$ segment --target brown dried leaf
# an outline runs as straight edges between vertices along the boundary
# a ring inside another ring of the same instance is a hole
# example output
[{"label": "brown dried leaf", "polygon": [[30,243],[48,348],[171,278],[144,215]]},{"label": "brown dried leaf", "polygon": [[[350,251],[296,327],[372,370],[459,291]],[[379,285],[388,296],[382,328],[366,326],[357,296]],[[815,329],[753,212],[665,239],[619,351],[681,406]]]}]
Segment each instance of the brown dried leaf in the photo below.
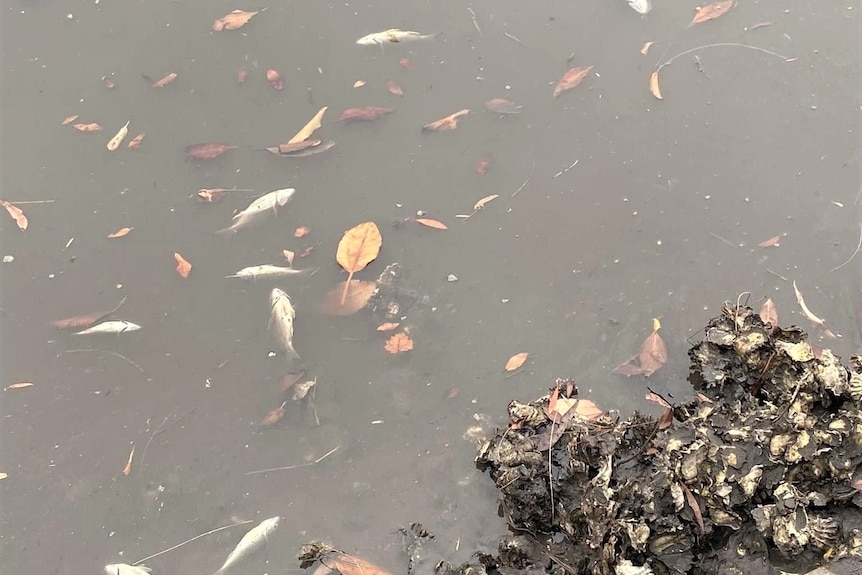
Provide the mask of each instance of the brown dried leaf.
[{"label": "brown dried leaf", "polygon": [[260,425],[264,427],[269,427],[274,425],[283,419],[285,412],[285,407],[287,402],[283,402],[281,406],[270,411],[269,411],[261,421]]},{"label": "brown dried leaf", "polygon": [[115,232],[108,235],[107,237],[111,239],[124,237],[130,233],[135,227],[125,227],[120,229]]},{"label": "brown dried leaf", "polygon": [[[341,282],[324,296],[324,300],[320,307],[320,311],[325,314],[342,316],[351,315],[363,309],[377,288],[377,283],[372,281],[352,280],[349,282]],[[341,298],[346,288],[347,294],[342,304]]]},{"label": "brown dried leaf", "polygon": [[294,137],[289,140],[290,145],[308,139],[322,124],[322,119],[328,107],[324,106],[317,113]]},{"label": "brown dried leaf", "polygon": [[481,198],[474,206],[474,211],[477,211],[485,207],[486,204],[495,199],[499,197],[498,193]]},{"label": "brown dried leaf", "polygon": [[777,308],[771,298],[768,298],[762,305],[759,314],[760,318],[765,323],[771,325],[773,329],[777,328],[779,325]]},{"label": "brown dried leaf", "polygon": [[180,254],[175,252],[174,257],[177,263],[176,270],[179,275],[184,279],[188,278],[192,269],[192,265]]},{"label": "brown dried leaf", "polygon": [[196,196],[199,202],[214,203],[220,201],[225,197],[225,189],[201,189],[197,192]]},{"label": "brown dried leaf", "polygon": [[390,338],[386,343],[384,347],[387,352],[394,354],[405,352],[412,350],[414,346],[413,342],[406,333],[400,332],[390,337]]},{"label": "brown dried leaf", "polygon": [[391,575],[393,574],[372,563],[361,558],[353,556],[337,551],[332,551],[327,554],[319,557],[321,563],[330,569],[338,572],[344,575]]},{"label": "brown dried leaf", "polygon": [[152,84],[152,88],[163,88],[170,85],[175,82],[178,77],[178,75],[175,71],[166,75],[162,78]]},{"label": "brown dried leaf", "polygon": [[759,247],[779,247],[779,243],[782,236],[781,234],[772,237],[758,244]]},{"label": "brown dried leaf", "polygon": [[702,534],[705,533],[705,526],[701,510],[694,495],[684,483],[680,482],[679,485],[681,486],[687,501],[693,512],[694,518]]},{"label": "brown dried leaf", "polygon": [[475,170],[478,175],[486,175],[491,167],[491,163],[490,159],[484,158],[480,158],[476,163]]},{"label": "brown dried leaf", "polygon": [[425,218],[417,218],[414,220],[418,223],[428,227],[440,230],[446,230],[449,228],[444,224],[437,220]]},{"label": "brown dried leaf", "polygon": [[67,125],[75,121],[79,116],[80,115],[76,114],[74,115],[68,116],[63,120],[62,125]]},{"label": "brown dried leaf", "polygon": [[667,350],[664,342],[656,329],[643,343],[638,356],[639,365],[644,376],[650,376],[667,362]]},{"label": "brown dried leaf", "polygon": [[23,231],[27,229],[29,224],[27,217],[21,209],[5,200],[0,200],[0,204],[4,207],[10,216],[15,222],[19,229]]},{"label": "brown dried leaf", "polygon": [[[363,269],[376,258],[382,245],[382,237],[378,228],[374,222],[364,222],[346,231],[339,243],[336,255],[336,260],[349,274],[347,281],[352,279],[353,274]],[[344,294],[341,299],[341,304],[344,305],[348,287],[347,283],[344,288]]]},{"label": "brown dried leaf", "polygon": [[719,17],[723,15],[731,9],[734,3],[734,0],[723,0],[699,8],[689,26],[708,21]]},{"label": "brown dried leaf", "polygon": [[266,76],[267,80],[272,88],[278,91],[284,90],[284,81],[282,77],[278,71],[274,69],[268,69],[266,72]]},{"label": "brown dried leaf", "polygon": [[451,115],[431,123],[425,125],[422,129],[423,132],[451,131],[457,129],[458,119],[469,114],[470,110],[468,109],[463,109]]},{"label": "brown dried leaf", "polygon": [[529,356],[529,352],[521,352],[510,357],[505,365],[504,370],[507,371],[513,371],[521,367],[526,361]]},{"label": "brown dried leaf", "polygon": [[593,66],[587,66],[589,67],[572,68],[565,72],[555,87],[553,94],[555,98],[565,91],[570,90],[578,86],[589,73],[592,70]]},{"label": "brown dried leaf", "polygon": [[82,132],[93,132],[102,130],[102,126],[97,123],[78,123],[73,125],[74,128]]},{"label": "brown dried leaf", "polygon": [[299,226],[301,227],[296,228],[294,232],[294,237],[297,238],[301,238],[309,234],[311,229],[306,226]]},{"label": "brown dried leaf", "polygon": [[641,55],[647,55],[649,50],[655,43],[654,41],[647,41],[642,47],[640,51]]},{"label": "brown dried leaf", "polygon": [[350,122],[367,121],[374,121],[395,111],[391,108],[369,106],[360,108],[348,108],[343,111],[339,118],[340,121]]},{"label": "brown dried leaf", "polygon": [[380,325],[375,329],[378,331],[392,331],[396,329],[400,326],[400,322],[387,322]]},{"label": "brown dried leaf", "polygon": [[283,156],[290,156],[311,147],[319,146],[322,142],[321,140],[304,140],[304,141],[293,143],[285,143],[270,147],[264,148],[268,151],[276,155]]},{"label": "brown dried leaf", "polygon": [[663,100],[663,97],[660,90],[659,81],[659,73],[657,70],[652,72],[649,83],[649,88],[651,93],[656,99]]},{"label": "brown dried leaf", "polygon": [[145,133],[141,133],[137,135],[128,143],[127,147],[130,149],[138,149],[141,145],[142,141],[145,137]]},{"label": "brown dried leaf", "polygon": [[400,86],[393,81],[388,79],[387,84],[387,90],[392,94],[396,96],[403,97],[404,93]]},{"label": "brown dried leaf", "polygon": [[127,463],[122,472],[127,477],[131,472],[133,458],[135,450],[135,446],[133,444],[128,458]]},{"label": "brown dried leaf", "polygon": [[90,327],[100,322],[120,309],[126,301],[125,296],[114,309],[106,311],[101,311],[65,318],[53,321],[49,324],[56,329],[63,330],[72,330],[79,331]]},{"label": "brown dried leaf", "polygon": [[233,30],[240,28],[249,22],[251,18],[261,11],[247,11],[235,10],[230,13],[222,17],[215,20],[212,28],[214,31]]},{"label": "brown dried leaf", "polygon": [[235,146],[223,143],[200,143],[187,146],[185,152],[187,159],[214,159],[237,147]]}]

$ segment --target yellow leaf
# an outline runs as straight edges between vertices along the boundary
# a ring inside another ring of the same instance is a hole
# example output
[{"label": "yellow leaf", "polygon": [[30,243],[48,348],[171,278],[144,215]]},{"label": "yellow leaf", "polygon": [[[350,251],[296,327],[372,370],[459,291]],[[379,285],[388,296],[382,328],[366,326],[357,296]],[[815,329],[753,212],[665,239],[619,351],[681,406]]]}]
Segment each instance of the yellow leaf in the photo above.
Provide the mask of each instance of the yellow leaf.
[{"label": "yellow leaf", "polygon": [[529,356],[529,352],[522,352],[517,354],[516,354],[509,358],[504,368],[506,372],[507,371],[513,371],[521,367],[525,362]]},{"label": "yellow leaf", "polygon": [[651,73],[649,85],[650,91],[654,97],[660,100],[663,100],[659,85],[659,74],[657,70]]},{"label": "yellow leaf", "polygon": [[107,237],[112,239],[115,238],[120,238],[126,236],[135,228],[131,227],[125,227],[120,229],[115,232],[108,235]]},{"label": "yellow leaf", "polygon": [[322,119],[328,107],[324,106],[318,112],[294,137],[289,140],[288,144],[294,144],[308,139],[322,124]]},{"label": "yellow leaf", "polygon": [[[382,243],[382,237],[378,228],[374,222],[365,222],[346,231],[339,243],[336,255],[336,260],[349,274],[347,281],[352,279],[353,274],[363,269],[378,256]],[[341,304],[345,302],[347,291],[349,283],[344,286],[344,293],[341,299]]]},{"label": "yellow leaf", "polygon": [[661,324],[659,319],[657,318],[653,318],[652,322],[653,326],[653,331],[657,332],[661,328]]}]

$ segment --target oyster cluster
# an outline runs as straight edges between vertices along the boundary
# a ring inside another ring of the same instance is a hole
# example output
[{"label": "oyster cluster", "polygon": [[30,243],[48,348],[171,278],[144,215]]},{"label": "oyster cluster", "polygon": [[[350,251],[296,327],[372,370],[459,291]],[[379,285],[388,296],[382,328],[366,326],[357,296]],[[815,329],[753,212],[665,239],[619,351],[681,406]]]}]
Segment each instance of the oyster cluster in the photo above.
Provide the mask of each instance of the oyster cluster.
[{"label": "oyster cluster", "polygon": [[728,305],[705,327],[703,341],[690,348],[691,381],[697,398],[674,408],[671,424],[636,413],[624,420],[607,413],[595,420],[549,411],[549,403],[578,394],[570,380],[558,380],[550,395],[529,404],[510,403],[510,425],[481,446],[476,465],[489,471],[501,495],[501,511],[516,534],[501,542],[500,556],[482,563],[517,571],[629,575],[777,573],[781,570],[799,572],[831,559],[862,553],[862,357],[854,356],[846,368],[830,350],[814,348],[800,328],[779,329],[763,322],[751,308]]}]

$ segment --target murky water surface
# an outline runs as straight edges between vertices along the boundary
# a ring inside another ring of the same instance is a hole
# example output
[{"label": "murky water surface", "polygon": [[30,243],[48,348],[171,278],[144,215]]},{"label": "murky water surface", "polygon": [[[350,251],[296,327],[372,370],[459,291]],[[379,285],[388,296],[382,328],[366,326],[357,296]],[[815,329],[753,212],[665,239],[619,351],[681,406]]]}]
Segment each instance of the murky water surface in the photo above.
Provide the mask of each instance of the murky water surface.
[{"label": "murky water surface", "polygon": [[[4,573],[95,574],[108,562],[131,562],[231,521],[282,515],[278,541],[248,564],[248,573],[284,573],[296,568],[295,553],[302,542],[321,538],[403,573],[396,527],[421,520],[461,561],[477,548],[492,548],[505,526],[496,514],[494,489],[473,467],[474,446],[461,437],[476,413],[489,413],[501,424],[509,398],[534,399],[557,377],[575,376],[584,393],[608,409],[643,408],[646,385],[685,398],[688,343],[722,302],[744,292],[775,299],[782,322],[810,326],[797,307],[789,280],[796,280],[810,308],[844,337],[826,343],[845,356],[859,348],[860,257],[835,271],[855,250],[860,234],[859,7],[856,2],[742,2],[718,20],[687,28],[697,3],[656,0],[654,12],[642,18],[620,0],[553,2],[275,3],[239,31],[211,32],[212,21],[234,9],[262,7],[221,2],[4,1],[2,16],[2,197],[20,204],[30,222],[25,233],[1,217],[2,273],[2,386],[31,381],[34,386],[3,391],[0,534]],[[316,311],[324,293],[346,277],[333,258],[344,229],[372,220],[382,229],[383,250],[357,278],[373,279],[392,261],[403,263],[413,287],[435,307],[413,326],[414,351],[393,357],[368,314],[335,318]],[[294,342],[317,386],[311,406],[290,404],[280,425],[262,431],[258,421],[282,401],[283,362],[268,326],[270,289],[285,288],[298,310]],[[218,567],[244,530],[241,526],[148,561],[157,573],[210,573]],[[127,297],[119,316],[144,328],[121,336],[71,336],[46,328],[47,321],[113,306]],[[611,374],[649,335],[652,317],[661,318],[671,361],[649,380]],[[283,187],[296,187],[296,199],[263,225],[226,238],[213,235],[256,196]],[[276,158],[258,148],[286,141],[322,106],[330,106],[319,134],[338,143],[328,152],[305,159]],[[243,266],[283,262],[281,251],[315,247],[297,266],[322,268],[313,277],[251,282],[223,279]],[[392,27],[444,34],[433,40],[376,48],[355,45],[360,36]],[[240,146],[211,162],[185,161],[186,144],[221,141]],[[374,124],[337,123],[342,109],[370,105],[397,108]],[[140,149],[108,152],[104,144],[129,119],[131,135],[147,133]],[[568,67],[595,66],[580,86],[553,99],[553,85]],[[755,46],[713,46],[681,56],[661,70],[662,102],[648,92],[649,74],[663,61],[695,47],[721,43]],[[471,110],[454,132],[422,134],[421,126],[464,108]],[[249,188],[211,206],[190,199],[197,189]],[[420,211],[449,225],[446,231],[390,224]],[[496,96],[524,106],[518,115],[499,117],[482,106]],[[72,113],[105,129],[84,134],[60,122]],[[504,374],[505,359],[522,350],[532,354],[520,373]],[[491,193],[500,196],[468,221],[455,219]],[[337,451],[316,465],[252,475],[252,471],[312,462],[338,445]],[[287,86],[278,93],[265,82],[266,69],[279,70]],[[185,281],[175,271],[174,251],[195,266]],[[176,71],[176,83],[156,90],[141,75],[156,79]],[[757,244],[781,233],[780,246],[762,249]],[[122,474],[132,444],[136,450],[130,475]],[[135,229],[123,239],[106,236],[127,225]],[[480,159],[492,161],[486,176],[474,171]],[[403,98],[387,92],[388,79],[402,87]],[[298,225],[312,229],[304,239],[292,237]],[[248,81],[237,84],[237,68],[248,69]],[[657,42],[645,57],[638,52],[646,41]]]}]

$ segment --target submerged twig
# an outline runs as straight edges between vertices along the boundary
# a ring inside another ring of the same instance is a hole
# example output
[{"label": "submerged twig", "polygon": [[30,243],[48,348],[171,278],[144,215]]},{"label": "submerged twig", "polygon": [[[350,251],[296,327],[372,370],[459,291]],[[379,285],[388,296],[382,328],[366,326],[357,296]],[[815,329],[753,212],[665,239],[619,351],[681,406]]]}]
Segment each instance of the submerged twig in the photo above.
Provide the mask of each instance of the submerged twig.
[{"label": "submerged twig", "polygon": [[532,166],[530,174],[527,178],[521,185],[510,197],[515,197],[519,192],[523,190],[532,178],[534,174],[535,168],[535,162],[532,162]]},{"label": "submerged twig", "polygon": [[228,525],[217,528],[196,536],[181,543],[132,563],[133,566],[140,565],[146,561],[167,553],[203,537],[234,527],[254,522],[254,520],[247,520],[241,522]]},{"label": "submerged twig", "polygon": [[566,173],[573,168],[579,163],[579,159],[576,159],[573,163],[566,168],[560,171],[551,178],[554,179]]},{"label": "submerged twig", "polygon": [[53,203],[57,200],[51,199],[49,200],[40,200],[18,201],[12,201],[10,200],[8,201],[10,204],[17,205],[38,204]]},{"label": "submerged twig", "polygon": [[862,222],[860,222],[860,234],[859,241],[856,248],[850,257],[843,263],[829,270],[829,273],[833,272],[841,268],[850,263],[859,252],[862,247]]},{"label": "submerged twig", "polygon": [[146,444],[142,453],[141,460],[139,464],[139,472],[141,475],[143,474],[145,458],[146,458],[147,451],[155,436],[159,434],[163,429],[166,424],[173,413],[174,412],[170,412],[165,418],[162,422],[150,436]]},{"label": "submerged twig", "polygon": [[136,363],[123,355],[113,351],[108,350],[104,350],[92,348],[87,348],[85,349],[78,349],[66,350],[61,353],[76,353],[80,352],[103,353],[112,355],[121,359],[134,367],[143,374],[146,374],[146,371]]},{"label": "submerged twig", "polygon": [[662,63],[656,68],[656,72],[669,65],[674,61],[681,57],[703,49],[718,47],[740,47],[753,50],[777,57],[787,62],[795,60],[795,58],[789,58],[775,52],[755,46],[738,43],[724,42],[722,43],[717,43],[704,45],[689,49],[674,56]]},{"label": "submerged twig", "polygon": [[245,475],[252,475],[265,473],[275,471],[289,470],[303,467],[312,466],[319,463],[341,447],[337,446],[314,461],[290,466],[258,470],[245,473]]},{"label": "submerged twig", "polygon": [[476,14],[471,7],[467,7],[467,10],[470,12],[471,16],[472,22],[477,32],[481,35],[483,34],[483,33],[479,25]]},{"label": "submerged twig", "polygon": [[513,35],[507,32],[503,32],[504,36],[519,44],[526,49],[526,45],[516,37]]}]

